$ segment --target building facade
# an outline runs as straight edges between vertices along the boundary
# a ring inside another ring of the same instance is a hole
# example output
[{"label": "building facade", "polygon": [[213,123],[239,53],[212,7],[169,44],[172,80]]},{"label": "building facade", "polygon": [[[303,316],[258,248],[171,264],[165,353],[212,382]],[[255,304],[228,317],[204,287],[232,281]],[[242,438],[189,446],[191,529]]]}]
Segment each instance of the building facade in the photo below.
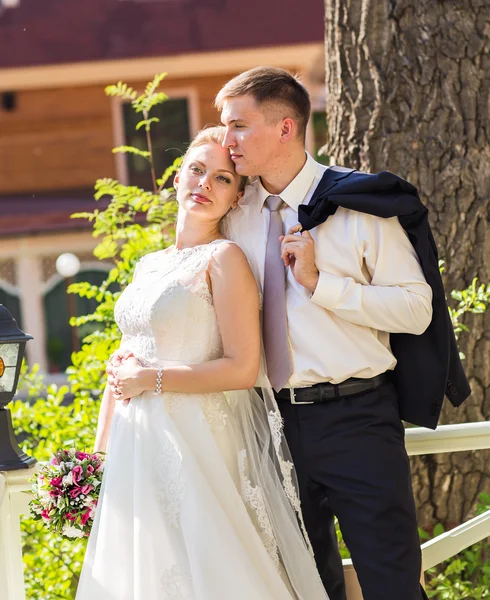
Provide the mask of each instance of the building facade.
[{"label": "building facade", "polygon": [[122,80],[138,91],[158,72],[169,73],[161,86],[170,99],[158,108],[160,121],[153,137],[159,172],[181,153],[198,130],[206,124],[220,122],[212,103],[217,92],[228,79],[245,70],[260,65],[279,66],[299,74],[312,96],[316,115],[309,125],[308,148],[313,154],[323,142],[324,87],[323,0],[288,0],[281,2],[249,0],[246,7],[232,0],[84,0],[83,4],[77,0],[20,0],[16,6],[0,7],[0,299],[19,320],[21,327],[35,337],[27,347],[29,363],[39,363],[43,372],[63,372],[76,341],[68,326],[68,314],[83,314],[90,308],[79,299],[69,299],[65,293],[67,282],[55,269],[56,257],[65,252],[75,253],[82,264],[77,279],[99,283],[110,266],[95,260],[92,253],[96,243],[86,222],[70,219],[71,213],[94,210],[93,189],[95,179],[107,176],[145,187],[149,176],[146,165],[135,157],[112,153],[113,146],[143,144],[141,133],[135,132],[132,112],[118,99],[106,97],[104,87]]}]

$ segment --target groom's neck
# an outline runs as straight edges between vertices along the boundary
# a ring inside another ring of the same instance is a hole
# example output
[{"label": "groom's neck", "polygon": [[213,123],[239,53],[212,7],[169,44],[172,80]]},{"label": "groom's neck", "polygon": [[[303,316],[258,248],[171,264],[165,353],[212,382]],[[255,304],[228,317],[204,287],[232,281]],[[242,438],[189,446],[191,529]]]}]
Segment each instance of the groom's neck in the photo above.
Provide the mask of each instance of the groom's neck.
[{"label": "groom's neck", "polygon": [[283,190],[293,181],[305,165],[307,157],[304,148],[298,148],[281,157],[275,164],[271,164],[259,177],[263,186],[271,195],[280,195]]}]

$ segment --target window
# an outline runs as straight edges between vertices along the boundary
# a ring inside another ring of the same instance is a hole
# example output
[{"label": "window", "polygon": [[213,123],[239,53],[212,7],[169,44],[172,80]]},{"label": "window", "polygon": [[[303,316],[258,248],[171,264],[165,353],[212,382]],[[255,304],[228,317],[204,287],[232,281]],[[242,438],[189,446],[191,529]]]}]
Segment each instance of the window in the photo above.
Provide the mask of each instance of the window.
[{"label": "window", "polygon": [[[81,298],[76,295],[66,293],[66,288],[68,281],[61,280],[47,292],[44,298],[44,312],[46,321],[48,369],[50,373],[64,372],[71,362],[71,353],[80,348],[82,340],[99,327],[98,323],[90,322],[75,330],[69,325],[69,317],[84,315],[94,312],[98,302],[94,299]],[[108,273],[98,270],[82,270],[73,278],[73,282],[80,282],[85,281],[98,286],[106,279]],[[117,290],[117,286],[113,283],[110,288],[113,292]]]},{"label": "window", "polygon": [[[191,131],[189,113],[189,103],[187,98],[170,98],[162,104],[152,108],[151,117],[157,117],[161,122],[152,125],[152,143],[156,178],[161,177],[167,167],[171,165],[175,159],[184,153],[190,141]],[[130,104],[124,103],[122,107],[125,144],[147,150],[146,133],[143,127],[136,132],[136,124],[143,119],[142,114],[136,114]],[[148,161],[141,157],[127,153],[125,156],[128,179],[129,184],[138,186],[148,190],[152,189],[151,173]]]},{"label": "window", "polygon": [[17,295],[9,293],[8,291],[0,286],[0,304],[4,305],[8,309],[12,316],[16,321],[19,328],[22,329],[21,313],[20,308],[20,301]]}]

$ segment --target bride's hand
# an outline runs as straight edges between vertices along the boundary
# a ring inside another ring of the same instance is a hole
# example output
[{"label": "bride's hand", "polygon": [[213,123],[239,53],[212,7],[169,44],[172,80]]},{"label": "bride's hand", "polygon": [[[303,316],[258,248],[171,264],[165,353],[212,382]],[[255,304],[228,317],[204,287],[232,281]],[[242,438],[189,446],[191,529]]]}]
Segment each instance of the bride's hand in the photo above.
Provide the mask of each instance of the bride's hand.
[{"label": "bride's hand", "polygon": [[120,348],[114,352],[110,357],[108,363],[109,365],[119,367],[122,363],[122,362],[131,357],[134,357],[134,353],[129,350],[123,350]]},{"label": "bride's hand", "polygon": [[129,400],[143,393],[147,389],[144,385],[144,379],[143,375],[144,369],[139,361],[133,355],[116,365],[109,363],[106,369],[108,376],[107,382],[114,396],[118,400]]}]

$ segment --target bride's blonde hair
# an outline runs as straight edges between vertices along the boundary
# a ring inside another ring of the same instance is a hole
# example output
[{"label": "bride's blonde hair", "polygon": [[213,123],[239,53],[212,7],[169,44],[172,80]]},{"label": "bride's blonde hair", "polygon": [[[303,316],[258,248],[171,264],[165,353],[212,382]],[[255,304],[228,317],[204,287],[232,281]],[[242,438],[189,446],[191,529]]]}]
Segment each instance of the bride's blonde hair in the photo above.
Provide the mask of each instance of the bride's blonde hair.
[{"label": "bride's blonde hair", "polygon": [[[220,125],[210,125],[212,126],[207,126],[200,130],[192,141],[183,157],[183,163],[187,156],[192,149],[209,143],[214,143],[222,145],[225,137],[225,127]],[[239,192],[243,192],[248,182],[248,176],[240,176]]]}]

